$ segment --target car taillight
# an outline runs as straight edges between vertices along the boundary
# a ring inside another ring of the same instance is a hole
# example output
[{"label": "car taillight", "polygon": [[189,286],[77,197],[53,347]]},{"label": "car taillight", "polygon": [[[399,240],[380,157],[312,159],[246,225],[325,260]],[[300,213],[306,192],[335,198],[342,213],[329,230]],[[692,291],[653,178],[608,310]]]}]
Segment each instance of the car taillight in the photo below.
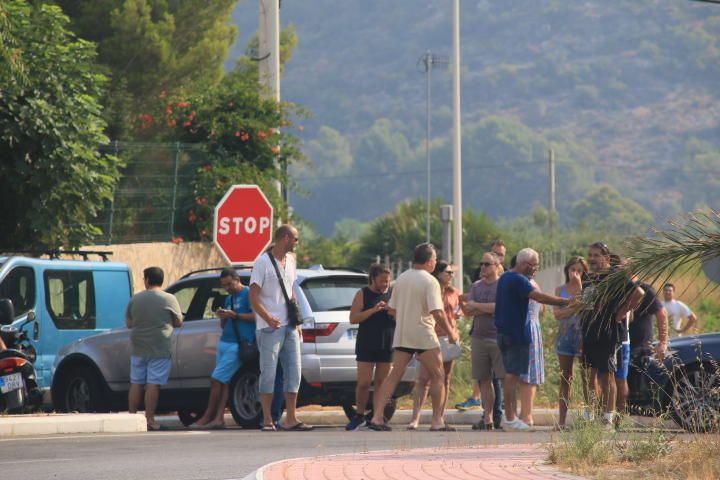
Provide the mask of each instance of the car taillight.
[{"label": "car taillight", "polygon": [[16,368],[23,366],[28,361],[24,359],[16,357],[1,359],[0,362],[0,371],[6,373],[10,372]]},{"label": "car taillight", "polygon": [[315,343],[318,336],[319,337],[323,337],[331,335],[333,331],[337,328],[338,324],[336,323],[316,323],[314,328],[303,328],[302,331],[303,338],[303,342],[308,343]]}]

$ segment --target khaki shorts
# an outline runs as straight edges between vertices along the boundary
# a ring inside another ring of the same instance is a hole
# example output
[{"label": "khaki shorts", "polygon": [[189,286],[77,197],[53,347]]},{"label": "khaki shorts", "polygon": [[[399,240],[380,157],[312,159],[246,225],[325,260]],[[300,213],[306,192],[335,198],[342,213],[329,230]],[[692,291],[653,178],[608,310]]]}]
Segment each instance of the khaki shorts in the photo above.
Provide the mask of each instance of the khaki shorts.
[{"label": "khaki shorts", "polygon": [[472,375],[476,380],[483,381],[491,380],[494,378],[503,378],[505,375],[505,369],[502,359],[502,355],[496,340],[492,339],[480,338],[472,337],[472,352],[471,356],[472,360]]}]

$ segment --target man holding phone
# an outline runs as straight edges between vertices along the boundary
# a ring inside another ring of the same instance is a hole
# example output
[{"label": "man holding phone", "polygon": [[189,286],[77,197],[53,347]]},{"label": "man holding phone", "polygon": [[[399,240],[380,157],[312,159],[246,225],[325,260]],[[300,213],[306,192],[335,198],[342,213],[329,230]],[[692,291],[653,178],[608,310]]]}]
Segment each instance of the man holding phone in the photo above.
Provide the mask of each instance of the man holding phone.
[{"label": "man holding phone", "polygon": [[249,289],[242,284],[239,274],[233,268],[225,268],[220,275],[220,284],[228,292],[224,308],[217,309],[215,313],[221,322],[222,334],[218,341],[216,349],[216,365],[211,377],[211,388],[207,407],[202,417],[193,424],[193,428],[225,429],[224,414],[229,395],[229,383],[241,366],[240,354],[239,350],[241,341],[255,342],[255,318],[250,306],[249,297]]}]

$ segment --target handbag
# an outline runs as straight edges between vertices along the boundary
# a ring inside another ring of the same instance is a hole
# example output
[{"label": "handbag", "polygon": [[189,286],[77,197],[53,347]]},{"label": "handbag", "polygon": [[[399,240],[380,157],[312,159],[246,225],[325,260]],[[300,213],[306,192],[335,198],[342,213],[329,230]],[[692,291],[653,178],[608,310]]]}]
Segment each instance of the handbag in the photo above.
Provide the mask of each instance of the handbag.
[{"label": "handbag", "polygon": [[461,345],[459,341],[454,344],[450,343],[447,336],[442,336],[437,338],[439,340],[442,357],[443,362],[447,362],[452,361],[459,359],[462,355],[462,349]]},{"label": "handbag", "polygon": [[267,253],[275,270],[286,304],[288,316],[288,324],[292,326],[298,326],[303,324],[303,318],[298,303],[294,298],[290,298],[286,290],[284,282],[278,266],[271,252],[269,250]]},{"label": "handbag", "polygon": [[235,319],[229,319],[232,323],[233,330],[237,339],[239,347],[239,358],[242,364],[245,364],[255,362],[259,359],[259,351],[257,343],[254,339],[250,341],[241,339]]}]

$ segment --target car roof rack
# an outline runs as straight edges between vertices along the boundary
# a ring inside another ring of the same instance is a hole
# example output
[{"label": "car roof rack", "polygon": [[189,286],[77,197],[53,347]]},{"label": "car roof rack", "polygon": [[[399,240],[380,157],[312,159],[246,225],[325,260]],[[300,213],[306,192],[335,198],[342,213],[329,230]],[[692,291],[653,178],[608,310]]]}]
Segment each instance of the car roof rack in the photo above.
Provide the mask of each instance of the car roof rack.
[{"label": "car roof rack", "polygon": [[350,272],[366,274],[367,272],[361,269],[345,266],[325,266],[321,264],[316,264],[307,268],[310,270],[322,271],[323,270],[335,270],[348,271]]},{"label": "car roof rack", "polygon": [[47,256],[51,260],[55,260],[60,259],[61,256],[81,256],[84,261],[88,261],[90,256],[94,255],[98,256],[105,262],[109,261],[108,257],[114,253],[111,251],[77,250],[47,249],[49,250],[0,250],[0,253],[14,255],[27,255],[37,257]]},{"label": "car roof rack", "polygon": [[214,267],[196,270],[190,272],[183,275],[180,279],[184,279],[194,275],[211,272],[220,272],[227,268],[232,268],[236,270],[245,270],[253,268],[249,265],[230,265],[232,266],[218,267]]}]

